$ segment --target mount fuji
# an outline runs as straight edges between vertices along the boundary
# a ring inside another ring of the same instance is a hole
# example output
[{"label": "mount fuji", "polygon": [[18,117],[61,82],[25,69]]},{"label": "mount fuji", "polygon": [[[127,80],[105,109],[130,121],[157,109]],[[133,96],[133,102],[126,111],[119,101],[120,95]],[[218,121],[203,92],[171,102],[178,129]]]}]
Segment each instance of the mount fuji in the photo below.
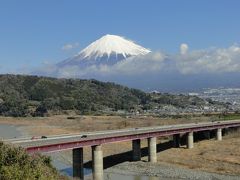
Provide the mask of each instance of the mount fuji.
[{"label": "mount fuji", "polygon": [[151,52],[150,50],[143,47],[134,43],[133,41],[129,40],[126,39],[120,36],[108,34],[95,41],[88,46],[73,57],[67,59],[57,64],[58,67],[60,68],[68,66],[75,66],[84,67],[94,65],[113,65],[120,61],[125,60],[128,58],[132,57],[141,56],[145,55]]},{"label": "mount fuji", "polygon": [[181,47],[180,53],[174,54],[169,54],[159,51],[151,52],[150,50],[120,36],[114,35],[106,35],[92,43],[74,56],[58,63],[52,64],[47,64],[30,73],[34,75],[64,78],[71,78],[94,79],[102,81],[109,81],[135,88],[146,90],[146,91],[155,89],[156,90],[181,92],[191,90],[195,90],[203,88],[216,88],[221,86],[228,87],[238,87],[240,80],[239,76],[240,74],[239,67],[240,47],[236,46],[232,46],[224,49],[219,49],[195,51],[187,51],[189,47],[185,46],[184,54]]}]

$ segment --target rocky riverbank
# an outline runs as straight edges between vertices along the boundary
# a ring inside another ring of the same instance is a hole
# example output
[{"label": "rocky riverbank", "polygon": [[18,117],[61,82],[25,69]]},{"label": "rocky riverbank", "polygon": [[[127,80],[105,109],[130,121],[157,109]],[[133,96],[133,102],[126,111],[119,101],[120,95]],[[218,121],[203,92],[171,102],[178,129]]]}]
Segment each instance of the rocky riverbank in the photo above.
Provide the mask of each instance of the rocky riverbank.
[{"label": "rocky riverbank", "polygon": [[107,169],[105,171],[106,174],[120,174],[124,175],[145,176],[149,176],[154,178],[148,178],[151,179],[155,179],[153,180],[162,179],[174,179],[195,180],[239,180],[240,176],[223,175],[219,174],[206,172],[179,167],[171,164],[160,163],[154,164],[146,162],[125,162],[123,163]]}]

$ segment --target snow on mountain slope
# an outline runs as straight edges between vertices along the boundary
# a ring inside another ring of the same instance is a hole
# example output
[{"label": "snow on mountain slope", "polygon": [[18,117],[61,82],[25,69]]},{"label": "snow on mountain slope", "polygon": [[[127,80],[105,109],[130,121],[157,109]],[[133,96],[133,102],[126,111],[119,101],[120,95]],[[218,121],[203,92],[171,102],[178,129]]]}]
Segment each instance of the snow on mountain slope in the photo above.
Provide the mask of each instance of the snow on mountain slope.
[{"label": "snow on mountain slope", "polygon": [[99,39],[92,43],[84,49],[77,55],[73,57],[59,63],[58,66],[63,67],[61,66],[80,65],[91,65],[106,64],[111,65],[117,63],[118,61],[126,59],[126,58],[136,56],[149,54],[147,53],[151,52],[151,51],[129,40],[127,40],[122,37],[115,35],[111,35],[107,34]]},{"label": "snow on mountain slope", "polygon": [[120,54],[122,54],[125,58],[128,56],[144,55],[150,52],[149,50],[142,47],[136,44],[131,41],[127,40],[122,37],[114,35],[106,35],[94,42],[80,52],[80,54],[84,54],[84,58],[91,57],[95,57],[95,58],[104,56],[106,53],[108,57],[111,53]]}]

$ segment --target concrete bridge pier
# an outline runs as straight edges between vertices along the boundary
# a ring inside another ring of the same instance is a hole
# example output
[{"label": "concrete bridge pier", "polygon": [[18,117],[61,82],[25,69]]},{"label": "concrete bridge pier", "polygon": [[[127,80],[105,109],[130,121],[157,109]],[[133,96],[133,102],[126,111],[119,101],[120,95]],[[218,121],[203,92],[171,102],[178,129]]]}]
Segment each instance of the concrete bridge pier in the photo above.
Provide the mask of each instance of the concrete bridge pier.
[{"label": "concrete bridge pier", "polygon": [[179,148],[180,146],[180,134],[174,134],[173,137],[173,145],[175,148]]},{"label": "concrete bridge pier", "polygon": [[188,137],[187,144],[187,148],[190,149],[194,147],[194,139],[193,132],[189,132],[187,135]]},{"label": "concrete bridge pier", "polygon": [[157,151],[156,142],[157,138],[155,137],[150,137],[152,138],[148,138],[148,154],[149,152],[148,157],[148,161],[152,163],[156,163],[157,161]]},{"label": "concrete bridge pier", "polygon": [[93,180],[102,180],[104,179],[103,174],[103,157],[102,146],[100,145],[95,145],[97,146],[92,146],[92,154],[93,158],[92,156],[93,170]]},{"label": "concrete bridge pier", "polygon": [[133,161],[140,161],[141,159],[141,140],[139,139],[135,139],[137,140],[132,140],[132,149],[133,157]]},{"label": "concrete bridge pier", "polygon": [[83,162],[83,148],[77,148],[72,150],[72,154],[73,170],[73,177],[77,179],[84,180],[84,173],[83,169],[84,171]]},{"label": "concrete bridge pier", "polygon": [[218,141],[221,141],[222,139],[222,129],[220,128],[218,129],[217,130],[217,137],[216,137]]}]

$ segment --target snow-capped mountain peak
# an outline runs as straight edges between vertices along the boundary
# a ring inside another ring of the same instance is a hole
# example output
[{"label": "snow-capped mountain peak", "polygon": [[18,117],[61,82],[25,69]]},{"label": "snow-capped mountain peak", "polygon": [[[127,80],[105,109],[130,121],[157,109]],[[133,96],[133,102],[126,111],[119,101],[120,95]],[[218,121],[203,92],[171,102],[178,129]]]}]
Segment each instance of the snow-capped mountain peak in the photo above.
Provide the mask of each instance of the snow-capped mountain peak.
[{"label": "snow-capped mountain peak", "polygon": [[112,65],[122,60],[124,60],[130,57],[145,55],[151,52],[151,51],[141,46],[136,44],[132,41],[116,35],[110,35],[108,34],[95,41],[88,46],[77,54],[77,55],[71,58],[65,60],[57,64],[57,65],[61,67],[66,66],[82,66],[96,65],[103,64]]},{"label": "snow-capped mountain peak", "polygon": [[120,36],[114,35],[110,35],[108,34],[104,36],[92,43],[87,47],[80,52],[80,54],[82,54],[84,58],[93,57],[101,57],[105,55],[106,55],[109,57],[112,53],[117,54],[121,54],[125,58],[129,56],[144,55],[150,52],[150,50],[146,49],[141,46],[136,44],[133,42],[129,40],[127,40]]}]

